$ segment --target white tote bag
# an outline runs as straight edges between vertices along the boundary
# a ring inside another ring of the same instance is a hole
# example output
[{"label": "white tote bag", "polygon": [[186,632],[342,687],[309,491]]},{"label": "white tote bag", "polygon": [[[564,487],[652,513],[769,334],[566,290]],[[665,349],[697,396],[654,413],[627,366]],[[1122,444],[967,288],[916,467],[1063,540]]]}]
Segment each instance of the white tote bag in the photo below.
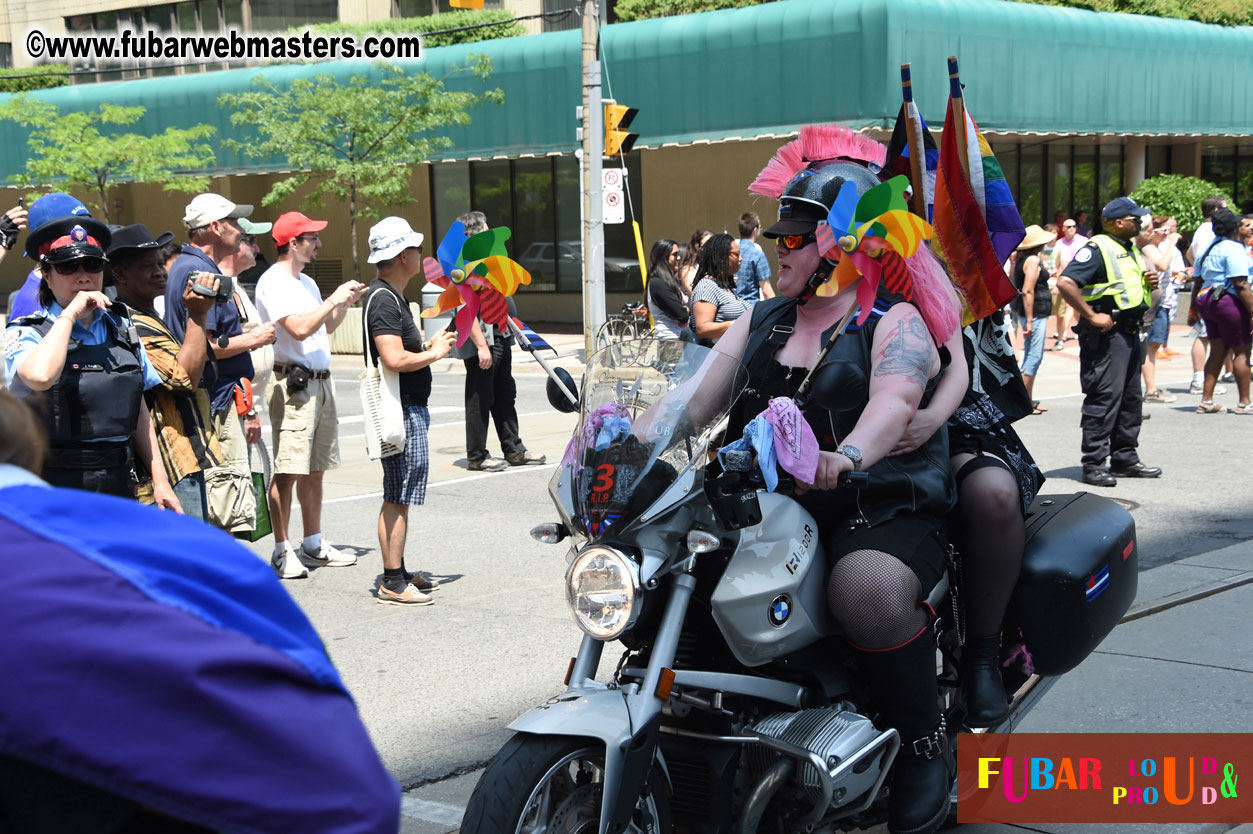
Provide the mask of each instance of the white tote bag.
[{"label": "white tote bag", "polygon": [[368,330],[368,306],[382,291],[372,294],[366,305],[363,318],[365,368],[360,377],[360,393],[364,416],[364,430],[368,458],[374,461],[404,452],[406,437],[405,423],[399,388],[399,376],[383,367],[382,362],[375,366],[370,357],[372,343]]}]

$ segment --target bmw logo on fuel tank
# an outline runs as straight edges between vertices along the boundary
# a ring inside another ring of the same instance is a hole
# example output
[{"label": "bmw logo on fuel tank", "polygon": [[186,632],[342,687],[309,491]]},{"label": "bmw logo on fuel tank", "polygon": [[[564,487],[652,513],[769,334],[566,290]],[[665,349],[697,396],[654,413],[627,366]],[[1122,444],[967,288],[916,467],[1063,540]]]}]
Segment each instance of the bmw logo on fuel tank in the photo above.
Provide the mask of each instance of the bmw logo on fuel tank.
[{"label": "bmw logo on fuel tank", "polygon": [[784,625],[790,616],[790,599],[785,595],[780,595],[772,601],[769,612],[769,618],[770,622],[773,626],[780,627]]}]

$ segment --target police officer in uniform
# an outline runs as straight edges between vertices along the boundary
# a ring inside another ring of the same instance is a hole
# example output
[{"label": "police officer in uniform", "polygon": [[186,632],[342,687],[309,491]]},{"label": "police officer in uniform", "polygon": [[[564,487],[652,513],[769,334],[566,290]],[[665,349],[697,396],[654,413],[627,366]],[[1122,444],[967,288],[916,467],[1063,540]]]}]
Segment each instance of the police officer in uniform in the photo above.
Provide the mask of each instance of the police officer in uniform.
[{"label": "police officer in uniform", "polygon": [[1139,336],[1143,315],[1150,305],[1150,288],[1145,276],[1145,264],[1134,242],[1150,214],[1128,197],[1118,197],[1107,204],[1102,212],[1105,233],[1094,235],[1088,244],[1079,250],[1058,279],[1058,288],[1069,305],[1080,313],[1079,333],[1081,385],[1085,397],[1081,415],[1083,482],[1091,486],[1114,487],[1118,477],[1157,478],[1163,470],[1141,463],[1137,450],[1143,399],[1140,380],[1141,346]]},{"label": "police officer in uniform", "polygon": [[106,248],[112,239],[107,226],[89,217],[73,216],[51,219],[29,234],[25,253],[38,262],[42,276],[39,288],[40,310],[11,323],[5,334],[5,368],[7,385],[39,412],[49,447],[42,478],[54,485],[129,497],[135,495],[135,464],[152,476],[157,506],[180,510],[159,455],[143,392],[161,383],[121,305],[114,305],[102,291]]}]

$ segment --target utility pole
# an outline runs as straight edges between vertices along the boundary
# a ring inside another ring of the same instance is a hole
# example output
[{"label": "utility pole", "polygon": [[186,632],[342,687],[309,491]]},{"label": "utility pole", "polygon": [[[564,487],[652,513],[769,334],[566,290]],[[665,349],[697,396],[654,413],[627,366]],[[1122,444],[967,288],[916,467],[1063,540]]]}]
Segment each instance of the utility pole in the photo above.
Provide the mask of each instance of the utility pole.
[{"label": "utility pole", "polygon": [[601,85],[601,67],[598,59],[599,35],[597,0],[582,0],[582,17],[583,135],[581,169],[583,192],[583,319],[586,357],[590,357],[595,348],[596,331],[605,320],[604,239],[602,193],[602,148],[604,133]]}]

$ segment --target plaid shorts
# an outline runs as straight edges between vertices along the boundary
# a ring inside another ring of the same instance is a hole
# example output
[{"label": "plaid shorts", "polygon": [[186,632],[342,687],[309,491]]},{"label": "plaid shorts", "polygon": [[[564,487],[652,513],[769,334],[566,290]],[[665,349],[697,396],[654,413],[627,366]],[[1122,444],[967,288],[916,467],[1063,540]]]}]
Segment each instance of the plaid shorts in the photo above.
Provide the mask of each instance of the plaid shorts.
[{"label": "plaid shorts", "polygon": [[404,452],[382,459],[385,502],[403,505],[420,505],[424,503],[429,467],[428,435],[429,423],[429,412],[425,406],[408,405],[403,406],[406,430],[406,438]]}]

